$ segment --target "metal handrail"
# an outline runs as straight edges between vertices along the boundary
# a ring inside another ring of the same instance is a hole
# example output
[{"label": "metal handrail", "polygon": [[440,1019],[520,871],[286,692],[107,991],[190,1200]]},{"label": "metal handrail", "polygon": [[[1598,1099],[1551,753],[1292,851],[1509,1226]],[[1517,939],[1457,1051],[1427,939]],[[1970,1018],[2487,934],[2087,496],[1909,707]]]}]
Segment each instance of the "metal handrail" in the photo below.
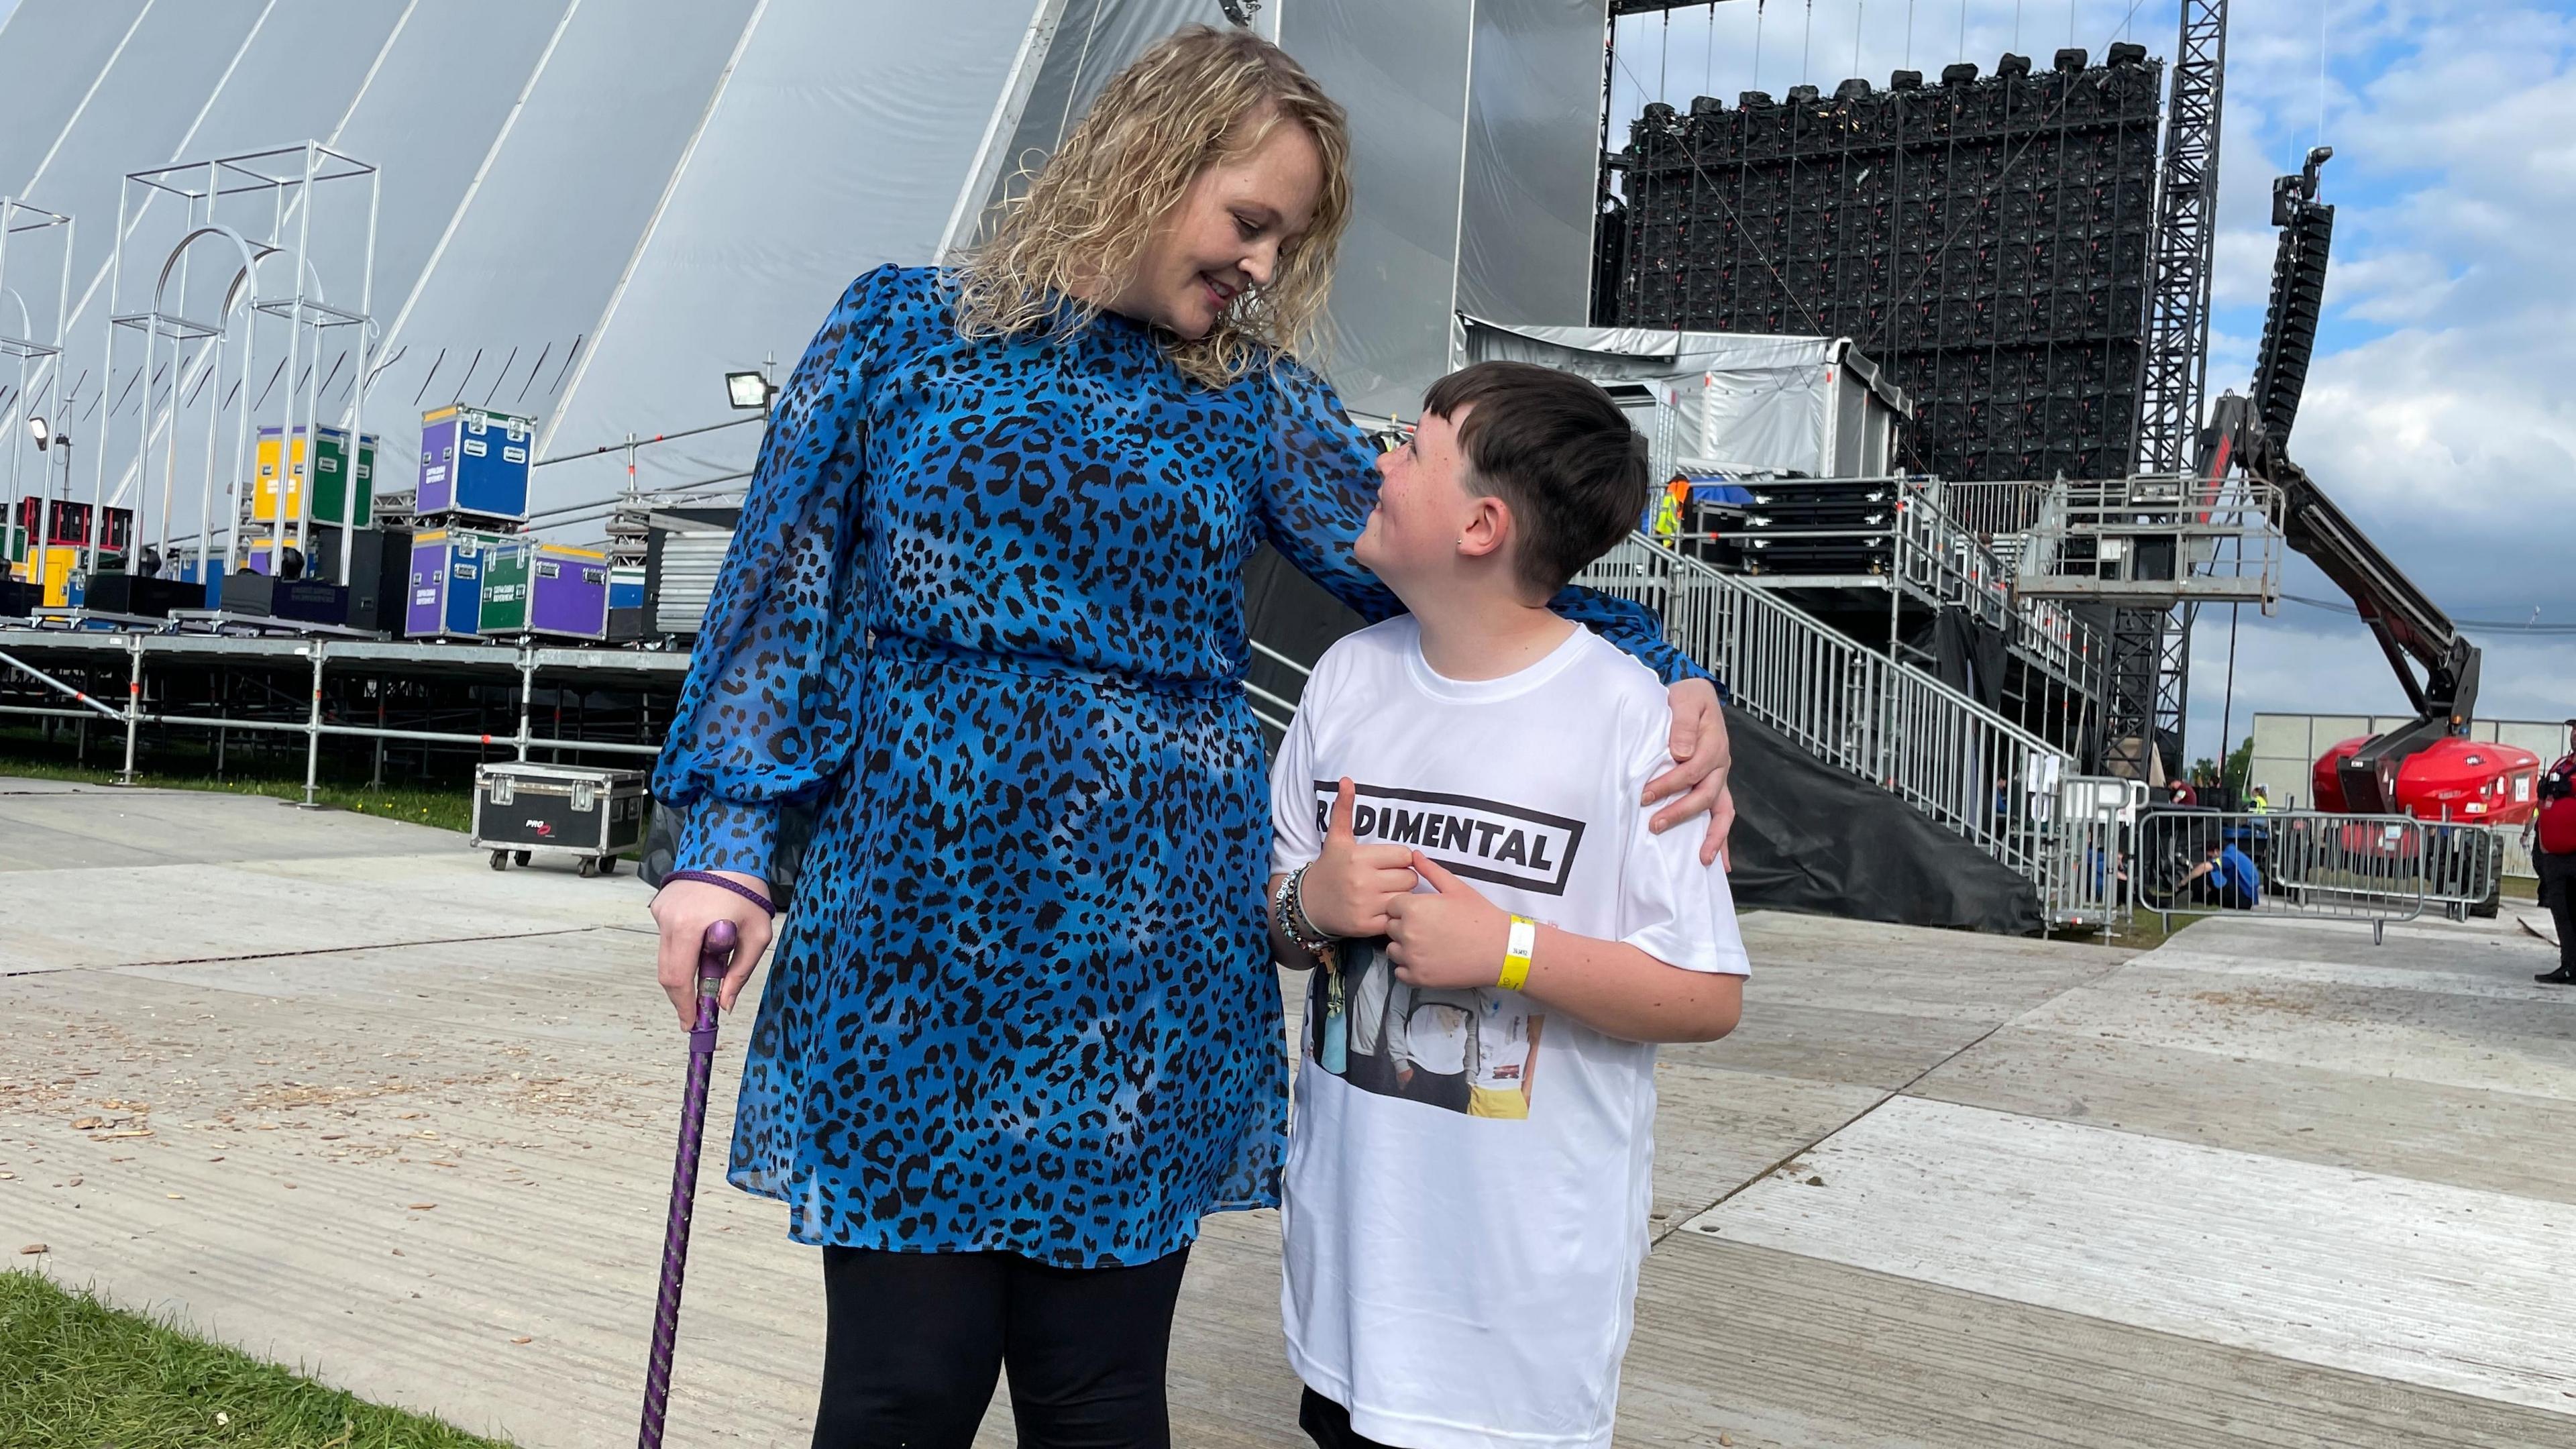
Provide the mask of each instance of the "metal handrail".
[{"label": "metal handrail", "polygon": [[[1771,528],[1745,534],[1744,538],[1774,541],[1834,539],[1887,540],[1886,577],[1939,605],[1961,608],[1980,623],[1994,629],[2061,679],[2080,680],[2088,675],[2093,654],[2094,631],[2059,603],[2017,596],[2013,585],[2022,568],[1953,513],[1953,489],[1991,489],[1995,485],[1957,485],[1929,476],[1795,480],[1795,486],[1808,490],[1852,489],[1891,490],[1885,522]],[[1963,495],[1963,500],[1991,514],[1980,491]],[[1794,586],[1800,575],[1791,572],[1763,577]]]},{"label": "metal handrail", "polygon": [[1583,574],[1577,582],[1643,604],[1658,613],[1673,644],[1725,681],[1736,704],[1828,763],[1881,786],[2039,887],[2068,866],[2052,847],[2059,778],[2069,764],[2063,751],[1963,693],[1861,644],[1773,595],[1642,535],[1633,535]]},{"label": "metal handrail", "polygon": [[2121,479],[2060,482],[2030,532],[2016,587],[2023,599],[2056,598],[2162,605],[2186,599],[2252,602],[2271,610],[2279,595],[2283,541],[2276,488],[2250,479],[2232,479],[2214,492],[2190,476],[2140,475]]}]

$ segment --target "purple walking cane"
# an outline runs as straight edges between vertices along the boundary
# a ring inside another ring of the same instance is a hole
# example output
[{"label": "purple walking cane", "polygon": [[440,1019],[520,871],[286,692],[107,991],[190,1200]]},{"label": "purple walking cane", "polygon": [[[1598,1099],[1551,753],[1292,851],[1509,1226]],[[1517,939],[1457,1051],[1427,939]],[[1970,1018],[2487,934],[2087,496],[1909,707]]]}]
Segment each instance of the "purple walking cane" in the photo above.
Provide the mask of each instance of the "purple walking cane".
[{"label": "purple walking cane", "polygon": [[697,970],[698,995],[695,1024],[689,1035],[689,1062],[643,1410],[639,1449],[658,1449],[662,1441],[700,1150],[717,1034],[719,988],[736,944],[736,929],[732,922],[719,920],[709,927],[703,939]]}]

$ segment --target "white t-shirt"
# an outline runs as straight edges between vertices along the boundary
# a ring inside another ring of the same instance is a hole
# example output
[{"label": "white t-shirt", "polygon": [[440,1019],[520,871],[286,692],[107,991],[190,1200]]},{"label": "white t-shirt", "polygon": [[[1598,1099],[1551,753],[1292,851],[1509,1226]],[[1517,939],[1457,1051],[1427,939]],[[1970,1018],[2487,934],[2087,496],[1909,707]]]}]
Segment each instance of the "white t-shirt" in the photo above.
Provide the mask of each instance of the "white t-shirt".
[{"label": "white t-shirt", "polygon": [[[1380,949],[1351,942],[1340,974],[1312,974],[1286,1173],[1284,1314],[1292,1366],[1310,1387],[1347,1407],[1360,1435],[1409,1449],[1542,1449],[1608,1446],[1651,1200],[1654,1047],[1614,1039],[1502,989],[1417,990],[1395,980]],[[1461,683],[1434,674],[1422,658],[1416,621],[1401,616],[1343,639],[1318,662],[1274,767],[1274,871],[1289,871],[1317,857],[1338,778],[1354,779],[1358,839],[1414,845],[1509,911],[1585,936],[1626,942],[1681,970],[1748,972],[1723,872],[1698,864],[1699,829],[1650,834],[1642,786],[1669,765],[1667,693],[1652,673],[1581,627],[1544,659],[1505,679]]]}]

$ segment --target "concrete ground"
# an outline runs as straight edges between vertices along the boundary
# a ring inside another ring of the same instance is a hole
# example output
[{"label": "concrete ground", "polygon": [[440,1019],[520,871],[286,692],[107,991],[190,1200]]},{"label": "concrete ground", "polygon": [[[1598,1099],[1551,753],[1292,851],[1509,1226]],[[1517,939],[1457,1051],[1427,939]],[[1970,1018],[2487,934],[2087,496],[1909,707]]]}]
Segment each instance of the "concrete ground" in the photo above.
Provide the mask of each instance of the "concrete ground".
[{"label": "concrete ground", "polygon": [[[1637,1446],[2576,1445],[2576,994],[2533,985],[2554,954],[2515,923],[2395,927],[2377,948],[2365,927],[2235,919],[2196,925],[2150,955],[1760,914],[1746,921],[1757,972],[1735,1037],[1664,1053],[1656,1228],[1624,1381],[1619,1442]],[[641,885],[551,867],[496,875],[453,834],[247,798],[0,782],[0,1257],[391,1401],[539,1446],[623,1445],[633,1436],[678,1097],[682,1043],[651,980]],[[711,1154],[692,1257],[670,1443],[801,1444],[820,1358],[818,1258],[784,1240],[781,1209],[724,1188]],[[1276,1320],[1276,1221],[1249,1213],[1210,1219],[1185,1289],[1172,1373],[1177,1444],[1300,1446]],[[718,1081],[731,1081],[747,1017],[728,1023]],[[985,1442],[1010,1443],[1006,1408],[996,1407]],[[725,1140],[730,1092],[720,1092],[709,1136]]]}]

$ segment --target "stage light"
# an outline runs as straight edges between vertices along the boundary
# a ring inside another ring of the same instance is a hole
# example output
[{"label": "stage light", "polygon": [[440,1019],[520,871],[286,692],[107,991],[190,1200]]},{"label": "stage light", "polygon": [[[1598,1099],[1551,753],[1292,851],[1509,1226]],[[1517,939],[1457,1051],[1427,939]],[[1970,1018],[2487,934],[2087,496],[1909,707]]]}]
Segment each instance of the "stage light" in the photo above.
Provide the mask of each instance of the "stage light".
[{"label": "stage light", "polygon": [[28,428],[40,451],[48,449],[52,437],[47,419],[40,415],[28,418]]},{"label": "stage light", "polygon": [[758,371],[726,372],[725,378],[730,405],[739,410],[764,410],[775,392],[774,386]]}]

